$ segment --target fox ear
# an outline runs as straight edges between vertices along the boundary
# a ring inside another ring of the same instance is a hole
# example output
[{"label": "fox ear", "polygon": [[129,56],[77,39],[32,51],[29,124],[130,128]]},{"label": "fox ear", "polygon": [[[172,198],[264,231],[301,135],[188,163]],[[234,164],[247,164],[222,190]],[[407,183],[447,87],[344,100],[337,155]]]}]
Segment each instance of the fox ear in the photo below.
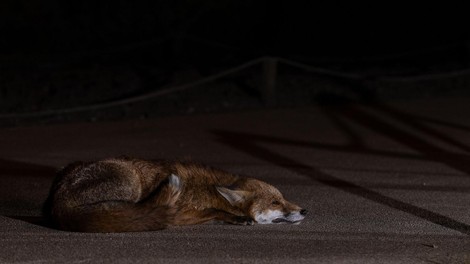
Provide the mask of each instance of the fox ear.
[{"label": "fox ear", "polygon": [[217,191],[233,206],[239,205],[240,204],[247,200],[251,192],[238,190],[233,190],[223,187],[216,187]]}]

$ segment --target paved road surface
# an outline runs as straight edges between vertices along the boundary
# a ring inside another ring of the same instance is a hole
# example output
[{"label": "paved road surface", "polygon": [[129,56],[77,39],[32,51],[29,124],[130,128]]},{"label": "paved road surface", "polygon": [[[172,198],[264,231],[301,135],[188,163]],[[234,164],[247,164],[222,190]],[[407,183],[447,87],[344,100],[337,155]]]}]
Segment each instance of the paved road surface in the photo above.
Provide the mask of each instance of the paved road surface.
[{"label": "paved road surface", "polygon": [[[0,132],[0,263],[93,263],[97,262],[122,263],[401,263],[470,263],[470,164],[468,154],[470,150],[470,105],[466,98],[442,98],[399,102],[378,106],[314,107],[240,112],[105,123],[81,123],[30,127],[4,128]],[[115,234],[85,234],[56,231],[36,223],[55,170],[71,161],[103,158],[122,154],[151,159],[181,159],[201,162],[236,173],[254,176],[274,184],[291,200],[310,210],[308,217],[301,225],[237,226],[212,224],[177,228],[154,232]]]}]

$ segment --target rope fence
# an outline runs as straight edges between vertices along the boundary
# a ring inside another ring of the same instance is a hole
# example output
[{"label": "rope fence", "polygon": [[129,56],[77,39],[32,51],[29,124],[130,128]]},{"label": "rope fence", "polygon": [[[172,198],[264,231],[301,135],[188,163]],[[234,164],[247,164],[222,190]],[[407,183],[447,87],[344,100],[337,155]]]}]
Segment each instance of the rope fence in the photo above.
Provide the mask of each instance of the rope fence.
[{"label": "rope fence", "polygon": [[[262,57],[247,62],[216,74],[197,80],[193,82],[171,87],[161,88],[159,90],[136,96],[120,100],[102,103],[62,109],[58,109],[24,113],[16,113],[0,114],[0,119],[15,118],[41,117],[55,115],[67,114],[104,109],[112,107],[121,106],[144,101],[158,97],[195,88],[241,71],[259,64],[263,65],[263,84],[259,89],[267,106],[275,104],[275,87],[279,64],[283,64],[316,74],[326,76],[343,79],[356,80],[356,81],[363,80],[367,77],[357,74],[352,74],[314,67],[309,65],[283,58],[275,57]],[[422,75],[406,77],[387,77],[383,76],[374,79],[381,81],[391,82],[395,81],[400,82],[428,80],[468,75],[470,76],[470,69],[455,71],[446,73]]]}]

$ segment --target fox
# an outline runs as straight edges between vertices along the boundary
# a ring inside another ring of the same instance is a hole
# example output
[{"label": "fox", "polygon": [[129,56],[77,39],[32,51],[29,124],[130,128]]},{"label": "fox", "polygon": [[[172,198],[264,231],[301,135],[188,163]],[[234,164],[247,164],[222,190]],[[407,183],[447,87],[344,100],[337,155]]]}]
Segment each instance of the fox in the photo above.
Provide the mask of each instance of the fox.
[{"label": "fox", "polygon": [[306,216],[307,210],[286,200],[278,189],[263,181],[253,178],[236,175],[225,171],[197,163],[161,160],[147,160],[125,157],[118,157],[86,162],[73,162],[57,172],[49,193],[43,207],[43,214],[55,228],[66,231],[100,233],[156,231],[173,226],[193,225],[216,221],[237,225],[272,224],[299,224]]}]

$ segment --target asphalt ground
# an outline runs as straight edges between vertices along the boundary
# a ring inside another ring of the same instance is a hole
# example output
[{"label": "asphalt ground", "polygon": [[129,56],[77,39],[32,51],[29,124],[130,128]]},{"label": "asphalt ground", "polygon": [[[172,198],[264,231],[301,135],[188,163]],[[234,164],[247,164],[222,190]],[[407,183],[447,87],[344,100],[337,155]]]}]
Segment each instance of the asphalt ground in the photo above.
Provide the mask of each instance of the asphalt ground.
[{"label": "asphalt ground", "polygon": [[[93,123],[79,123],[7,128],[0,129],[0,262],[5,263],[380,263],[470,263],[470,159],[470,105],[464,96],[402,101],[378,105],[315,106],[302,108],[272,109],[219,114],[207,114],[129,121]],[[40,218],[41,205],[47,195],[55,171],[70,162],[78,160],[91,160],[123,155],[149,159],[173,159],[197,161],[232,172],[262,179],[278,187],[286,198],[309,210],[309,216],[299,225],[267,225],[239,226],[216,224],[171,228],[154,232],[107,234],[89,234],[58,231],[48,227]]]}]

